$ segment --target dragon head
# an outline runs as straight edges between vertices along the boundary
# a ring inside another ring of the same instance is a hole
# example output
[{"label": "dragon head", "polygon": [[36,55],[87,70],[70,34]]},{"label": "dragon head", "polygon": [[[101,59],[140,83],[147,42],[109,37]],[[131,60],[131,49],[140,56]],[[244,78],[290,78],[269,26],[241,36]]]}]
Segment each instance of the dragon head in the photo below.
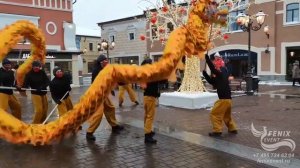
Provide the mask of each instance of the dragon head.
[{"label": "dragon head", "polygon": [[222,4],[221,8],[220,5],[217,1],[213,0],[192,0],[192,5],[193,5],[192,9],[189,14],[189,19],[186,27],[188,31],[189,36],[188,36],[186,45],[185,50],[188,53],[185,55],[196,55],[200,57],[201,58],[203,58],[204,52],[208,50],[211,46],[210,47],[210,42],[209,35],[210,37],[210,32],[209,28],[214,24],[218,24],[222,26],[225,26],[227,22],[228,8]]}]

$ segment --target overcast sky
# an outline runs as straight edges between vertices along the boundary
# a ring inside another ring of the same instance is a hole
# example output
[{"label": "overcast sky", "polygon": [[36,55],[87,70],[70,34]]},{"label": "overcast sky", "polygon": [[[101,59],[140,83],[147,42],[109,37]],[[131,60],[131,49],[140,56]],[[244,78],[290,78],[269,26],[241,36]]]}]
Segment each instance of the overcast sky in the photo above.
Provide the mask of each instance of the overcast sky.
[{"label": "overcast sky", "polygon": [[[144,9],[151,6],[152,5],[144,0],[77,0],[77,1],[73,6],[73,16],[74,22],[77,26],[82,27],[95,29],[99,29],[99,28],[96,23],[127,17],[142,14]],[[155,3],[158,1],[156,0],[147,0]],[[181,0],[177,0],[176,2],[178,1],[179,2]]]}]

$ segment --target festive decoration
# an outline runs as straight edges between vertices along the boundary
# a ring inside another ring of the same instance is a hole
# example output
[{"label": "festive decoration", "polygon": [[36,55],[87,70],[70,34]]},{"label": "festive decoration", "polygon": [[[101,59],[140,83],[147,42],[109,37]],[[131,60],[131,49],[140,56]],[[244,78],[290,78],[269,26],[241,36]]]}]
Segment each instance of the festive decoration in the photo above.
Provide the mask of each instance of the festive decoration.
[{"label": "festive decoration", "polygon": [[200,70],[200,63],[199,58],[195,57],[191,57],[186,59],[185,66],[186,67],[185,70],[184,74],[185,76],[182,81],[179,91],[183,92],[192,93],[203,92],[207,91],[200,77],[199,78]]},{"label": "festive decoration", "polygon": [[[173,3],[169,3],[164,0],[158,0],[156,4],[154,4],[148,1],[151,5],[146,12],[150,27],[147,31],[151,35],[147,37],[151,42],[153,47],[154,41],[160,41],[163,46],[169,37],[169,35],[173,28],[187,25],[187,14],[190,9],[196,4],[196,0],[186,0],[182,3],[178,4]],[[205,13],[200,15],[201,19],[206,21],[205,32],[209,39],[207,46],[208,49],[214,47],[213,40],[218,39],[222,40],[226,43],[230,36],[227,34],[224,28],[227,22],[229,12],[242,8],[246,8],[249,4],[244,4],[239,0],[219,0],[218,2],[211,0],[205,8]],[[187,55],[184,76],[181,86],[178,91],[180,92],[197,93],[202,92],[206,90],[200,77],[200,63],[199,59],[195,59],[193,55]],[[173,77],[168,79],[174,82],[175,78],[175,74],[173,74]],[[197,56],[203,59],[203,54]],[[154,23],[152,20],[154,16],[156,18]],[[210,30],[208,34],[208,27]],[[209,24],[214,23],[216,24]]]},{"label": "festive decoration", "polygon": [[[208,38],[207,33],[211,21],[218,23],[217,15],[209,20],[202,20],[203,13],[211,0],[197,0],[194,4],[189,13],[189,19],[186,25],[178,28],[170,33],[168,40],[165,47],[162,59],[158,62],[142,66],[120,65],[107,65],[98,75],[91,86],[87,90],[73,109],[60,118],[45,125],[39,124],[27,124],[15,118],[4,110],[0,109],[0,137],[12,143],[39,145],[51,144],[55,141],[60,140],[65,136],[76,131],[77,128],[93,116],[97,108],[102,105],[104,99],[118,82],[130,83],[137,82],[142,83],[162,80],[168,77],[175,69],[178,63],[182,58],[183,55],[202,55],[207,49]],[[45,45],[44,38],[40,30],[28,22],[24,21],[20,21],[7,27],[0,32],[1,41],[0,42],[0,60],[3,60],[6,54],[8,53],[12,46],[18,44],[16,38],[23,36],[31,41],[32,47],[32,55],[28,61],[29,62],[33,60],[38,59],[45,62]],[[18,73],[25,75],[30,65],[24,64]],[[21,79],[18,83],[22,83]]]}]

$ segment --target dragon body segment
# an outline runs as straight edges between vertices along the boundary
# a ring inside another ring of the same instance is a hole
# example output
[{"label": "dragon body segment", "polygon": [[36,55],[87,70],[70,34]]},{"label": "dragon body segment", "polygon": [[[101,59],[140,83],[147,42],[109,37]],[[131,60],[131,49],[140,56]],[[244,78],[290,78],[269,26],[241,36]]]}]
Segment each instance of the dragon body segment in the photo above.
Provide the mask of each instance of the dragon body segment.
[{"label": "dragon body segment", "polygon": [[[189,15],[189,19],[187,25],[177,28],[171,33],[164,50],[162,58],[157,62],[150,65],[139,66],[125,65],[118,65],[114,64],[108,65],[100,72],[93,83],[70,112],[56,120],[44,125],[40,124],[27,124],[15,118],[4,110],[0,109],[0,137],[12,143],[21,144],[44,145],[52,143],[75,131],[83,123],[93,117],[97,108],[102,105],[103,98],[109,94],[117,82],[144,82],[162,80],[168,78],[175,69],[183,55],[196,55],[200,56],[207,48],[208,41],[207,34],[209,26],[208,22],[203,21],[201,17],[205,11],[205,8],[211,0],[198,0],[194,5]],[[3,60],[5,56],[14,45],[20,40],[22,36],[29,39],[32,45],[32,53],[30,58],[18,68],[17,77],[18,84],[22,84],[24,76],[31,68],[31,64],[33,60],[38,60],[45,61],[45,40],[43,35],[39,29],[31,23],[27,21],[19,21],[1,30],[0,35],[4,41],[0,41],[0,60]]]}]

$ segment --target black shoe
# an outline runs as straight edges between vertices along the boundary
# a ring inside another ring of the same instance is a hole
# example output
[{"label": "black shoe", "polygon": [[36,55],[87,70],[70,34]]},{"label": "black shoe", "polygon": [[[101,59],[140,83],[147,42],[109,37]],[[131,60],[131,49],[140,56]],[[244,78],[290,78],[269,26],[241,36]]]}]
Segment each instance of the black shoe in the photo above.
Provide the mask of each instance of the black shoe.
[{"label": "black shoe", "polygon": [[112,127],[112,132],[115,133],[120,133],[120,130],[121,132],[124,128],[124,126],[118,125]]},{"label": "black shoe", "polygon": [[211,132],[207,134],[210,136],[213,137],[221,137],[222,133],[223,132]]},{"label": "black shoe", "polygon": [[119,107],[122,107],[122,104],[124,103],[119,103]]},{"label": "black shoe", "polygon": [[92,134],[94,133],[86,133],[86,139],[90,141],[95,141],[96,139],[96,137]]},{"label": "black shoe", "polygon": [[152,138],[155,134],[156,133],[152,131],[149,133],[151,136]]},{"label": "black shoe", "polygon": [[153,135],[150,133],[146,134],[145,133],[145,138],[144,142],[147,144],[156,144],[157,142],[157,140],[153,139]]},{"label": "black shoe", "polygon": [[137,101],[133,102],[136,104],[134,105],[139,105],[139,102]]},{"label": "black shoe", "polygon": [[231,130],[233,131],[228,131],[228,133],[233,134],[238,134],[238,131],[236,130]]}]

